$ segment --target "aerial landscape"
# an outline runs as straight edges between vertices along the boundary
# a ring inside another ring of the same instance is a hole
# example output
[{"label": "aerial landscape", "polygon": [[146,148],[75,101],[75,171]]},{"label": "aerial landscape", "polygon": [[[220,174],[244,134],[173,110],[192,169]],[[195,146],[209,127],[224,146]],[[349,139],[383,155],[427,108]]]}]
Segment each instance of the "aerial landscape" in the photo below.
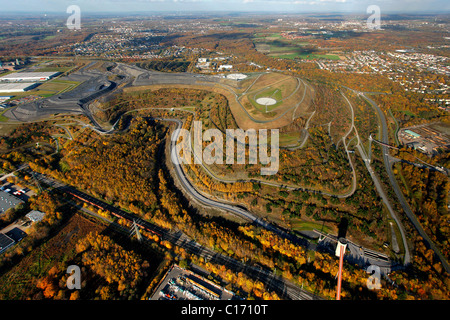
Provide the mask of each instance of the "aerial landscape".
[{"label": "aerial landscape", "polygon": [[[265,0],[243,1],[103,1],[45,2],[20,0],[14,4],[3,2],[0,26],[0,300],[148,300],[148,306],[170,300],[183,303],[174,312],[179,315],[267,315],[273,300],[295,301],[302,300],[450,300],[450,5],[445,1],[275,1]],[[206,304],[205,300],[227,301],[227,305]]]}]

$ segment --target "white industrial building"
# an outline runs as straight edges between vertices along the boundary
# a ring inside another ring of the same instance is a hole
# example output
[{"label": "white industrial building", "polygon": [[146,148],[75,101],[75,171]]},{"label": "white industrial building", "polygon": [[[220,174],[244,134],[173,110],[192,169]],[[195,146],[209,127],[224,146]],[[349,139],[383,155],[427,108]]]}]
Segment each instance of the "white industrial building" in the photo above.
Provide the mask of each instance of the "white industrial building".
[{"label": "white industrial building", "polygon": [[219,72],[221,70],[227,69],[225,70],[231,70],[233,67],[233,65],[222,65],[218,67]]},{"label": "white industrial building", "polygon": [[23,82],[25,83],[0,83],[0,93],[7,93],[20,92],[24,92],[32,89],[38,85],[39,84],[33,83],[27,83]]},{"label": "white industrial building", "polygon": [[43,220],[45,213],[35,210],[31,211],[25,216],[28,218],[33,222],[38,222]]},{"label": "white industrial building", "polygon": [[0,77],[0,81],[3,82],[31,82],[46,81],[54,77],[60,73],[58,72],[17,72]]}]

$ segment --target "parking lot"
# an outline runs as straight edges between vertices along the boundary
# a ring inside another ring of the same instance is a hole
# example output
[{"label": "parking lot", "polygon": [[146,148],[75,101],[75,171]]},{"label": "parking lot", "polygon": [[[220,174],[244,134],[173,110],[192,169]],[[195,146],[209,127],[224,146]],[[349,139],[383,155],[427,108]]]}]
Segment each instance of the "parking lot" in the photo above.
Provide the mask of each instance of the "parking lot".
[{"label": "parking lot", "polygon": [[4,179],[0,180],[0,191],[2,191],[11,195],[18,199],[19,199],[25,202],[33,195],[35,194],[34,191],[33,191],[28,188],[24,188],[20,186],[7,182]]}]

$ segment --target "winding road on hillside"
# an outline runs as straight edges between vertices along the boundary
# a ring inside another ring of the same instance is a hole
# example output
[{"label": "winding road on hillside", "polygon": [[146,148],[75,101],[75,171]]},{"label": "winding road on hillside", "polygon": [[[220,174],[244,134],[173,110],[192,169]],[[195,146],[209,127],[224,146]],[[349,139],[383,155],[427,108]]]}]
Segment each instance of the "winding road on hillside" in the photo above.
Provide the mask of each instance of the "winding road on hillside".
[{"label": "winding road on hillside", "polygon": [[[282,228],[276,225],[274,225],[258,217],[246,209],[235,204],[229,204],[213,200],[202,194],[191,184],[187,178],[180,161],[178,153],[176,149],[176,142],[178,141],[180,132],[176,130],[171,140],[170,148],[171,160],[175,170],[177,177],[183,188],[187,192],[198,201],[204,205],[215,208],[218,208],[237,215],[259,226],[275,233],[281,237],[289,240],[296,244],[300,245],[306,249],[311,250],[317,250],[317,247],[305,239],[301,238]],[[361,252],[366,252],[371,251],[352,243],[352,249],[348,254],[350,261],[359,261],[359,263],[364,262],[381,266],[388,272],[393,265],[391,261],[387,261],[385,255],[377,253],[371,256],[361,256]],[[182,121],[178,119],[158,119],[160,120],[174,122],[177,124],[177,129],[182,128]]]},{"label": "winding road on hillside", "polygon": [[[171,160],[175,171],[176,176],[182,187],[191,197],[203,205],[209,207],[226,211],[238,216],[252,223],[275,233],[281,237],[310,250],[317,250],[316,245],[311,243],[305,239],[294,234],[288,230],[268,222],[262,218],[258,217],[249,211],[244,207],[231,203],[227,203],[211,199],[208,195],[203,194],[194,187],[187,178],[180,161],[179,156],[176,151],[176,143],[178,140],[180,132],[177,129],[181,129],[183,124],[182,120],[173,118],[153,118],[156,120],[171,122],[175,123],[177,127],[176,130],[171,138],[170,147]],[[383,265],[389,269],[390,262],[387,265],[385,260],[367,256],[363,258],[371,264],[378,264]],[[115,134],[114,129],[109,130],[107,131],[100,128],[96,128],[96,131],[103,134]],[[353,253],[348,255],[353,257],[351,259],[361,261],[361,257],[359,253],[353,256]],[[277,187],[281,187],[277,184],[273,185]],[[355,183],[353,188],[357,188]],[[349,192],[353,193],[354,189]],[[318,191],[310,191],[314,192]]]},{"label": "winding road on hillside", "polygon": [[[202,194],[189,182],[181,165],[176,165],[177,162],[175,161],[174,169],[178,179],[182,185],[183,189],[199,202],[207,206],[227,211],[239,216],[261,227],[271,231],[286,239],[287,239],[308,249],[315,249],[308,241],[293,234],[289,231],[268,222],[256,216],[245,208],[241,206],[221,202],[213,200],[207,195]],[[347,134],[343,138],[343,143],[346,151],[349,158],[353,173],[353,181],[351,189],[343,194],[337,196],[338,197],[343,198],[351,196],[356,189],[356,179],[354,170],[345,139],[354,127],[352,121],[352,126]],[[336,196],[328,193],[315,190],[310,190],[296,186],[289,186],[276,183],[257,181],[259,182],[281,188],[292,190],[299,190],[307,192],[319,193],[325,195],[332,196]],[[92,126],[87,124],[83,124],[101,134],[111,134],[115,133],[115,125],[108,131],[104,130],[95,120],[91,114],[89,118],[92,121]],[[158,119],[160,120],[172,122],[176,123],[179,129],[182,125],[182,121],[178,119]],[[299,80],[303,83],[305,90],[302,99],[295,107],[302,103],[305,97],[307,85],[303,80]],[[176,139],[172,139],[171,144],[171,149],[173,149],[178,136],[175,136]],[[189,81],[194,76],[190,76],[183,80]],[[255,182],[255,179],[250,179],[249,182]],[[176,79],[169,78],[175,82]],[[151,81],[158,81],[156,78]],[[89,114],[89,110],[84,110]],[[137,72],[142,70],[133,70]],[[170,77],[166,75],[164,77]],[[144,70],[142,73],[145,74]],[[315,114],[313,113],[311,117]]]},{"label": "winding road on hillside", "polygon": [[[213,172],[199,158],[194,152],[194,156],[198,159],[200,164],[207,174],[214,179],[220,182],[225,183],[250,182],[263,184],[292,191],[295,190],[299,190],[304,192],[317,193],[332,197],[343,198],[347,198],[351,196],[355,193],[357,186],[357,181],[356,174],[353,162],[350,156],[350,152],[347,147],[348,143],[346,145],[345,140],[350,133],[355,130],[358,141],[358,145],[360,140],[354,124],[354,114],[353,107],[350,102],[342,92],[343,97],[347,100],[352,116],[352,122],[349,131],[344,135],[342,139],[344,146],[344,148],[348,158],[349,164],[352,170],[352,183],[351,187],[348,191],[338,194],[334,194],[321,190],[311,189],[301,186],[295,185],[291,185],[288,183],[281,183],[268,181],[264,179],[250,178],[230,179],[219,177]],[[308,134],[309,123],[316,111],[314,111],[309,118],[305,128],[306,134]],[[288,148],[288,150],[296,150],[298,147]],[[302,146],[306,143],[307,138],[303,141]],[[210,120],[218,127],[211,119]]]},{"label": "winding road on hillside", "polygon": [[205,205],[227,211],[237,215],[251,222],[275,233],[284,238],[288,239],[293,242],[299,244],[310,250],[310,246],[309,242],[303,239],[299,238],[292,234],[287,232],[279,227],[272,224],[256,216],[244,208],[231,204],[215,201],[203,195],[189,182],[183,169],[179,155],[176,149],[176,144],[180,135],[180,130],[182,126],[182,121],[178,119],[161,119],[159,120],[174,122],[177,124],[177,128],[171,140],[170,151],[172,164],[173,164],[177,177],[185,190],[198,201]]},{"label": "winding road on hillside", "polygon": [[[209,199],[207,196],[203,195],[194,188],[187,179],[181,166],[174,166],[178,177],[184,188],[195,198],[200,202],[208,206],[219,208],[233,213],[247,220],[257,224],[282,236],[297,242],[301,239],[297,237],[293,236],[280,228],[271,224],[266,221],[256,217],[244,208],[233,204],[228,204]],[[390,181],[399,200],[405,212],[418,230],[420,234],[441,260],[444,267],[448,272],[450,269],[447,262],[438,249],[424,231],[409,207],[404,197],[392,172],[389,155],[387,147],[383,146],[383,155],[386,168]],[[404,264],[410,264],[411,258],[406,240],[406,236],[401,223],[389,203],[389,200],[384,192],[378,179],[371,168],[367,160],[367,156],[358,142],[357,148],[360,154],[365,161],[368,170],[380,195],[398,226],[401,234],[405,251]],[[388,144],[387,127],[386,120],[382,112],[373,100],[367,97],[364,93],[355,91],[357,93],[361,95],[374,107],[378,114],[381,124],[383,142]],[[328,193],[270,182],[253,179],[248,179],[249,182],[257,182],[276,187],[280,187],[290,190],[300,190],[308,192],[315,192],[330,196],[337,196]],[[203,165],[204,169],[216,180],[226,183],[233,183],[238,182],[228,180],[215,176],[207,167]],[[114,127],[108,131],[104,131],[94,122],[94,127],[88,126],[92,129],[103,134],[110,134],[114,132]],[[344,195],[338,195],[339,198],[344,198],[352,195],[355,190],[356,182],[353,178],[352,189]],[[359,142],[359,138],[352,120],[352,126],[343,139],[345,149],[348,155],[347,145],[344,140],[354,128]],[[160,119],[160,120],[176,122],[180,128],[182,121],[177,119]],[[353,176],[355,174],[352,162],[350,161],[353,171]],[[350,106],[352,109],[350,102],[346,99]],[[354,121],[354,114],[352,118]],[[172,141],[172,148],[174,147]]]}]

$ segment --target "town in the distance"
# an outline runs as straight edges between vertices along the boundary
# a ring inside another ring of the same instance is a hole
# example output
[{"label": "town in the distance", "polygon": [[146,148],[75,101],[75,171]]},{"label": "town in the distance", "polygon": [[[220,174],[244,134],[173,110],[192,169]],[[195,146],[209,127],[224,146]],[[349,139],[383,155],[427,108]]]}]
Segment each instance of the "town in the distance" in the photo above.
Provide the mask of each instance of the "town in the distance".
[{"label": "town in the distance", "polygon": [[[164,300],[228,300],[228,309],[185,304],[182,313],[234,312],[233,302],[280,300],[450,300],[450,180],[450,13],[383,12],[383,2],[379,2],[373,12],[310,12],[180,12],[92,12],[79,3],[61,11],[1,12],[0,22],[0,300],[150,300],[149,304]],[[262,305],[255,304],[249,312],[262,312]],[[270,1],[249,1],[248,6]]]}]

